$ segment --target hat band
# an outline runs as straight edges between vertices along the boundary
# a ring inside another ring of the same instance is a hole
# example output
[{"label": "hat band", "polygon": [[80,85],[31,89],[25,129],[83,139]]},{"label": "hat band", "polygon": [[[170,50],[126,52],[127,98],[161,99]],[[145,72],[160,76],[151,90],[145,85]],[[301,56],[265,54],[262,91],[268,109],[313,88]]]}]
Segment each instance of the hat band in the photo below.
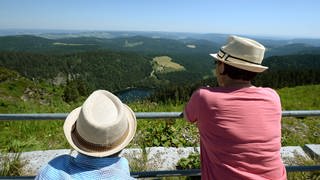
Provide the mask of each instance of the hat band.
[{"label": "hat band", "polygon": [[222,60],[227,61],[231,62],[230,61],[229,59],[231,58],[232,59],[238,60],[249,63],[259,65],[260,65],[262,64],[253,62],[240,58],[230,55],[222,50],[220,49],[218,53],[217,52],[218,58],[219,56]]},{"label": "hat band", "polygon": [[121,137],[114,142],[110,144],[106,145],[101,144],[97,144],[89,142],[82,138],[80,134],[78,132],[75,125],[71,133],[72,139],[73,140],[75,145],[80,149],[89,152],[101,152],[106,151],[112,149],[120,144],[125,140],[128,135],[128,128],[125,132]]}]

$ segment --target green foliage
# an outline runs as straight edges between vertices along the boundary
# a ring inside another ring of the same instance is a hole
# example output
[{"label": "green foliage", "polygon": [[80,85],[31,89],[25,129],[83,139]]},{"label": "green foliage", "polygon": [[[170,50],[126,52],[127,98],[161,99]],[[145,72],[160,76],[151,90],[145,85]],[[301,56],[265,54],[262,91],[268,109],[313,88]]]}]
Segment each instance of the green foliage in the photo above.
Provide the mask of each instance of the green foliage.
[{"label": "green foliage", "polygon": [[174,103],[178,104],[183,102],[187,102],[192,94],[197,88],[201,87],[210,86],[214,87],[218,85],[215,79],[209,78],[208,79],[204,79],[196,83],[191,84],[187,85],[175,85],[177,84],[165,86],[161,88],[158,88],[152,96],[148,98],[150,101],[166,103]]},{"label": "green foliage", "polygon": [[295,118],[289,117],[291,118],[283,118],[282,121],[282,146],[303,146],[306,144],[320,144],[320,133],[319,118],[315,117],[299,118]]},{"label": "green foliage", "polygon": [[63,90],[61,87],[55,86],[51,86],[44,82],[35,82],[17,75],[15,79],[7,79],[6,81],[0,82],[0,113],[23,113],[30,112],[28,113],[45,112],[64,112],[70,109],[70,106],[64,102],[62,98]]},{"label": "green foliage", "polygon": [[177,169],[200,169],[200,154],[198,153],[190,153],[188,157],[186,158],[182,158],[178,161],[177,165]]},{"label": "green foliage", "polygon": [[[69,112],[81,104],[90,91],[97,89],[106,89],[110,91],[116,91],[131,87],[139,87],[156,88],[156,93],[147,101],[134,102],[128,105],[136,112],[143,112],[170,111],[181,112],[185,103],[193,91],[201,86],[217,86],[216,81],[210,73],[214,66],[212,59],[208,54],[218,50],[218,46],[210,43],[199,41],[191,41],[197,48],[186,48],[190,40],[180,41],[164,39],[155,39],[140,37],[109,39],[89,38],[75,38],[52,40],[30,36],[13,36],[11,37],[1,37],[0,51],[0,113],[32,113]],[[268,71],[259,75],[253,83],[257,86],[266,86],[278,89],[281,98],[283,110],[320,109],[320,85],[304,85],[320,83],[320,54],[308,54],[298,55],[280,56],[273,56],[264,60],[264,65],[270,67]],[[63,135],[62,127],[63,121],[57,120],[50,121],[1,121],[0,126],[0,152],[16,152],[65,148],[70,148]],[[188,123],[182,119],[165,119],[157,120],[145,119],[138,121],[137,134],[128,147],[139,147],[162,146],[170,147],[199,146],[199,134],[195,125]],[[282,146],[297,145],[302,146],[309,143],[320,144],[319,133],[320,129],[318,116],[307,118],[283,118],[282,125]],[[164,55],[170,56],[178,63],[185,67],[186,71],[150,75],[152,70],[151,58]],[[18,155],[4,162],[0,175],[20,175],[21,165]],[[177,167],[183,169],[200,167],[199,155],[195,153],[179,161]],[[288,179],[315,179],[319,177],[319,172],[309,173],[288,173]],[[146,154],[142,158],[130,163],[133,169],[142,170],[146,165]],[[59,77],[68,83],[56,85],[54,80]],[[290,46],[288,51],[296,50],[298,46]],[[310,162],[303,160],[300,164],[310,164]],[[316,47],[312,51],[318,52]],[[273,53],[282,53],[273,50]]]},{"label": "green foliage", "polygon": [[131,53],[120,53],[106,51],[102,52],[89,52],[65,55],[57,55],[29,53],[13,52],[0,52],[0,65],[17,71],[28,78],[38,80],[45,79],[53,83],[54,79],[60,75],[63,78],[67,80],[74,80],[81,79],[83,82],[88,83],[88,87],[95,89],[107,89],[111,91],[120,90],[138,84],[143,80],[148,77],[152,69],[148,59],[139,55]]},{"label": "green foliage", "polygon": [[147,153],[145,149],[141,149],[143,150],[141,157],[134,156],[127,159],[129,160],[130,171],[133,172],[145,171],[148,170],[147,167],[148,158],[147,157]]},{"label": "green foliage", "polygon": [[[309,180],[316,180],[320,179],[320,172],[319,170],[317,171],[313,171],[295,172],[287,172],[287,179],[290,180],[300,180],[304,179]],[[290,162],[289,161],[289,165],[304,166],[320,165],[320,159],[318,159],[310,160],[310,159],[297,154],[295,154],[295,158]]]},{"label": "green foliage", "polygon": [[[0,83],[0,90],[1,94],[0,103],[0,113],[37,113],[60,112],[69,112],[76,107],[80,106],[85,98],[81,96],[76,102],[72,102],[68,104],[62,99],[63,93],[63,88],[49,85],[44,82],[37,84],[21,77],[14,80],[10,80]],[[63,122],[58,120],[53,121],[2,121],[0,124],[0,143],[3,151],[10,152],[16,152],[30,150],[39,150],[63,148],[68,148],[69,146],[65,140],[62,130],[62,126]],[[198,128],[182,119],[169,119],[165,120],[161,119],[139,119],[138,124],[137,133],[134,139],[128,147],[167,146],[177,147],[186,146],[199,146]],[[320,132],[317,117],[300,119],[292,118],[283,118],[282,125],[282,131],[283,137],[282,142],[284,146],[291,145],[303,145],[309,143],[320,143],[317,132]],[[314,100],[319,96],[318,85],[292,88],[286,88],[278,90],[285,109],[293,110],[298,108],[291,99],[295,99],[295,95],[303,103],[299,103],[299,108],[304,109],[311,107],[314,109],[320,109],[319,105]],[[180,101],[175,102],[147,101],[130,102],[129,106],[136,112],[181,112],[184,106],[184,102]],[[20,98],[27,94],[25,100]]]},{"label": "green foliage", "polygon": [[0,170],[0,176],[21,176],[22,174],[22,169],[23,165],[20,160],[20,153],[17,153],[13,155],[14,156],[7,154],[2,154],[0,158],[1,165]]},{"label": "green foliage", "polygon": [[[73,80],[80,78],[87,83],[88,90],[101,89],[107,89],[111,91],[118,91],[130,87],[144,87],[155,88],[167,86],[170,87],[175,85],[190,90],[193,85],[201,80],[205,77],[212,77],[212,70],[214,66],[212,59],[208,54],[218,47],[205,41],[187,40],[181,41],[166,39],[156,39],[141,37],[122,38],[110,39],[88,38],[79,38],[59,39],[59,44],[69,44],[69,46],[56,47],[53,40],[31,36],[12,36],[10,37],[1,37],[5,43],[0,48],[7,51],[0,52],[0,65],[17,71],[21,74],[31,79],[44,79],[54,84],[56,78],[60,75],[65,80]],[[267,86],[275,88],[291,87],[301,85],[320,83],[320,54],[299,54],[294,55],[278,56],[269,57],[264,60],[264,65],[269,66],[269,70],[259,75],[253,83],[258,86]],[[186,71],[152,74],[152,67],[151,62],[153,58],[159,56],[170,56],[178,63],[185,67]],[[142,45],[130,47],[125,46],[126,43],[134,44],[138,42]],[[186,44],[195,44],[196,48],[187,48]],[[82,46],[70,46],[70,44],[77,44]],[[186,99],[186,95],[183,97],[178,99]]]},{"label": "green foliage", "polygon": [[[320,144],[319,131],[320,133],[319,118],[317,117],[297,118],[287,117],[282,119],[282,146],[289,146],[298,145],[302,146],[305,144],[315,143],[316,144]],[[280,96],[283,110],[316,110],[320,109],[319,96],[320,98],[320,85],[311,85],[307,86],[300,86],[293,88],[284,88],[277,91]]]},{"label": "green foliage", "polygon": [[33,121],[7,121],[1,122],[0,127],[1,130],[0,143],[2,145],[0,149],[1,152],[19,152],[37,150],[62,149],[70,148],[64,136],[62,128],[64,122],[60,120],[44,121]]},{"label": "green foliage", "polygon": [[306,86],[299,86],[292,88],[283,88],[278,90],[277,92],[279,93],[281,100],[283,110],[318,110],[320,107],[320,85],[310,85]]},{"label": "green foliage", "polygon": [[[82,104],[86,96],[80,93],[85,93],[87,87],[86,80],[74,78],[68,83],[73,84],[72,90],[77,90],[79,94],[72,92],[70,94],[78,94],[74,99],[67,104],[63,98],[66,88],[62,86],[54,86],[42,81],[37,82],[21,77],[14,71],[4,70],[10,75],[8,79],[0,83],[0,113],[35,113],[68,112]],[[18,152],[22,150],[35,150],[46,149],[67,148],[68,144],[65,140],[61,129],[62,125],[62,121],[2,121],[0,124],[0,143],[3,151],[14,152]],[[142,120],[138,120],[138,129],[137,134],[129,147],[166,146],[178,147],[185,146],[198,146],[199,142],[198,131],[195,125],[188,123],[184,119],[151,120],[146,119]],[[181,112],[191,92],[199,85],[213,84],[216,82],[207,80],[184,89],[183,87],[176,86],[160,91],[158,99],[130,103],[129,106],[136,112]],[[282,141],[283,145],[303,145],[309,143],[320,143],[317,132],[320,132],[317,117],[300,119],[290,118],[283,118],[282,132],[283,136]],[[285,88],[278,90],[285,110],[308,109],[320,109],[319,100],[320,85],[313,85],[291,88]]]},{"label": "green foliage", "polygon": [[[10,78],[0,83],[0,113],[33,113],[68,112],[79,105],[78,103],[66,104],[62,98],[62,87],[51,86],[44,82],[40,82],[36,83],[20,76],[13,76],[16,78]],[[66,148],[68,145],[65,139],[61,128],[62,128],[63,121],[1,121],[0,126],[0,152],[18,152],[39,149],[45,149]],[[15,72],[8,70],[8,74],[15,74]]]},{"label": "green foliage", "polygon": [[65,86],[63,97],[64,101],[69,102],[76,101],[79,96],[79,94],[78,90],[74,84],[67,84],[66,88]]},{"label": "green foliage", "polygon": [[[0,37],[4,42],[0,48],[0,65],[17,71],[21,74],[31,79],[45,79],[52,83],[61,74],[65,80],[71,77],[80,77],[88,83],[90,89],[107,89],[111,91],[118,91],[130,87],[157,87],[167,83],[176,84],[184,84],[200,80],[205,76],[211,75],[213,64],[211,57],[207,55],[214,47],[213,43],[197,41],[203,45],[197,45],[198,48],[193,49],[187,48],[185,43],[180,41],[167,39],[156,39],[141,37],[122,38],[112,39],[86,38],[81,38],[59,39],[58,44],[53,40],[31,36],[12,36],[10,37]],[[151,63],[153,57],[167,55],[174,57],[180,65],[186,67],[186,72],[168,73],[162,74],[155,77],[150,76],[153,69]],[[125,46],[125,43],[136,44],[138,41],[141,45],[130,47]],[[70,46],[73,44],[77,44],[82,46]]]},{"label": "green foliage", "polygon": [[197,130],[194,126],[192,126],[183,120],[176,120],[170,119],[168,120],[160,120],[156,121],[144,120],[139,121],[138,128],[138,132],[139,136],[136,138],[135,142],[141,147],[152,147],[156,146],[173,147],[197,146],[199,146],[198,138],[196,134]]},{"label": "green foliage", "polygon": [[264,60],[264,64],[270,68],[267,71],[258,75],[254,82],[255,85],[260,86],[266,86],[278,89],[278,88],[291,87],[302,85],[319,84],[320,82],[320,54],[305,54],[301,55],[295,55],[277,56],[269,57]]},{"label": "green foliage", "polygon": [[18,77],[18,73],[17,73],[13,71],[11,71],[5,68],[1,67],[0,68],[0,83],[5,81],[8,80],[12,80]]}]

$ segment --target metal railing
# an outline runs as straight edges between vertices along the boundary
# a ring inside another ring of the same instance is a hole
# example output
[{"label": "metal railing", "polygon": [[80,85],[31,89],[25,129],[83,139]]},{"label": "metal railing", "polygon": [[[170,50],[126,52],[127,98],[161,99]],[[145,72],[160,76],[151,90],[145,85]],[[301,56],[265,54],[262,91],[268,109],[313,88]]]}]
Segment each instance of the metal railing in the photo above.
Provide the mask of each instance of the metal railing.
[{"label": "metal railing", "polygon": [[[32,114],[0,114],[0,121],[13,120],[63,120],[67,117],[68,113],[34,113]],[[189,170],[179,170],[157,171],[131,172],[131,176],[136,178],[157,177],[185,176],[201,176],[201,173],[199,169],[191,169]],[[170,118],[183,118],[183,112],[135,112],[137,119],[149,119]],[[301,117],[316,116],[320,116],[320,110],[301,110],[297,111],[282,111],[282,117]],[[320,165],[315,165],[311,166],[286,166],[287,172],[306,171],[320,171]],[[35,176],[21,176],[19,177],[0,177],[0,179],[34,179]]]},{"label": "metal railing", "polygon": [[[182,176],[195,177],[199,177],[201,176],[201,172],[200,169],[191,169],[187,170],[176,170],[156,171],[151,171],[135,172],[131,172],[130,175],[135,178],[148,178],[167,177]],[[307,171],[318,171],[320,170],[320,166],[286,166],[286,171],[289,172],[295,172],[300,171],[298,172]],[[35,178],[35,176],[0,176],[0,179],[11,179],[30,180]]]},{"label": "metal railing", "polygon": [[[68,113],[34,113],[32,114],[0,114],[0,121],[3,120],[63,120],[67,117]],[[169,118],[182,118],[184,113],[180,112],[136,112],[135,114],[138,120],[139,119],[150,119]],[[297,111],[282,111],[282,116],[285,117],[301,117],[316,116],[320,116],[320,110],[301,110]]]}]

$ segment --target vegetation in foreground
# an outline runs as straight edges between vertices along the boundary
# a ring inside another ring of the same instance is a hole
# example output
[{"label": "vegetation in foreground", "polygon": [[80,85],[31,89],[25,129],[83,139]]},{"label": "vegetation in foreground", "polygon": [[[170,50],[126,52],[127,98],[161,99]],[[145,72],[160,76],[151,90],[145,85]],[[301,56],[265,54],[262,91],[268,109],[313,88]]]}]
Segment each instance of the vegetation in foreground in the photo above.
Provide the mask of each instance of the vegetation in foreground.
[{"label": "vegetation in foreground", "polygon": [[[177,169],[200,169],[200,158],[199,154],[193,153],[191,153],[187,158],[183,158],[178,161],[177,165]],[[320,171],[308,171],[306,172],[287,172],[287,179],[290,180],[300,180],[304,179],[317,180],[320,176]],[[292,165],[299,166],[299,165],[304,166],[309,166],[316,165],[320,164],[320,159],[311,160],[301,156],[297,155],[296,154],[296,158],[291,160],[293,161],[288,163],[288,165]]]},{"label": "vegetation in foreground", "polygon": [[0,158],[0,176],[19,176],[23,175],[22,168],[24,164],[20,161],[20,153],[18,153],[10,155],[6,154],[2,154]]},{"label": "vegetation in foreground", "polygon": [[[0,90],[1,95],[0,104],[0,113],[63,113],[68,112],[76,107],[80,106],[84,98],[80,98],[76,102],[66,103],[63,99],[63,89],[59,88],[51,88],[44,86],[39,86],[30,82],[18,78],[17,82],[13,83],[10,81],[1,83]],[[2,152],[15,152],[52,149],[69,148],[68,143],[65,141],[62,129],[63,120],[55,120],[47,121],[34,120],[30,121],[4,121],[0,122],[0,143]],[[136,136],[129,147],[144,147],[159,146],[172,147],[195,146],[199,145],[198,131],[196,127],[182,119],[164,119],[160,120],[148,119],[140,119],[138,122],[138,128]],[[320,133],[320,122],[318,117],[297,118],[287,117],[282,119],[282,146],[302,145],[311,143],[320,144],[319,131]],[[320,109],[320,85],[312,85],[290,88],[278,89],[281,98],[284,110],[293,110]],[[160,103],[148,101],[131,102],[129,105],[135,112],[181,112],[184,106],[185,102],[174,102]],[[24,88],[27,82],[29,87],[28,93]],[[11,94],[4,94],[9,92]]]},{"label": "vegetation in foreground", "polygon": [[[65,101],[66,90],[62,87],[56,86],[52,87],[47,85],[43,82],[35,83],[11,71],[7,71],[3,70],[0,77],[1,81],[0,86],[0,113],[61,113],[68,112],[81,105],[85,97],[80,96],[67,104]],[[0,151],[4,153],[11,152],[69,148],[68,144],[65,140],[62,130],[63,120],[53,120],[49,121],[0,121]],[[195,126],[182,119],[164,119],[160,120],[148,119],[138,120],[138,128],[136,136],[129,147],[139,147],[162,146],[169,147],[199,146],[198,130]],[[311,143],[320,144],[319,131],[320,133],[320,118],[316,117],[298,118],[292,118],[283,118],[282,125],[282,146],[297,145],[301,146]],[[310,85],[291,88],[283,88],[278,90],[282,102],[283,110],[291,110],[320,109],[320,85]],[[185,102],[178,99],[174,100],[169,98],[169,102],[143,101],[129,103],[129,106],[136,112],[162,112],[166,111],[170,112],[181,112],[184,106]],[[19,175],[22,166],[18,156],[11,161],[2,165],[2,175]],[[318,177],[316,173],[301,172],[299,173],[288,173],[289,179],[309,178]],[[183,160],[176,165],[183,169],[186,163],[189,169],[191,165],[198,164],[198,156],[194,155],[191,157]],[[136,170],[143,170],[141,164],[136,164]],[[302,165],[310,162],[303,161]]]}]

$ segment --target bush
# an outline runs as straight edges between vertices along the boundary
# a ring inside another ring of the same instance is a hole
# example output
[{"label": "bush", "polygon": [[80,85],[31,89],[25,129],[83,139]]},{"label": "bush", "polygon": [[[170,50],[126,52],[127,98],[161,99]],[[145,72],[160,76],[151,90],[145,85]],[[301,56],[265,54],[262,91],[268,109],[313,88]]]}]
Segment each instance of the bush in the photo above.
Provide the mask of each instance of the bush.
[{"label": "bush", "polygon": [[192,153],[186,158],[181,158],[178,162],[176,167],[178,168],[176,169],[200,169],[200,155],[197,153]]}]

